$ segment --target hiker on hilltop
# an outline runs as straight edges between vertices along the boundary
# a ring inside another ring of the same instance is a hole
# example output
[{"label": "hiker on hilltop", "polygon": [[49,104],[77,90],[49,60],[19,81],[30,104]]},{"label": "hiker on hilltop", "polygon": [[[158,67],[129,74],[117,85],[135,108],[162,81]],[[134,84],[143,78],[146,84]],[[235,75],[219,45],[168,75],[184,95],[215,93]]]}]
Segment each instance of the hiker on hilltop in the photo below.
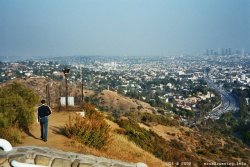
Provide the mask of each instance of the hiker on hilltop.
[{"label": "hiker on hilltop", "polygon": [[45,142],[47,141],[48,127],[48,117],[52,112],[51,108],[47,105],[45,105],[45,100],[41,100],[41,104],[38,108],[37,110],[37,114],[38,122],[40,122],[41,134],[41,139]]}]

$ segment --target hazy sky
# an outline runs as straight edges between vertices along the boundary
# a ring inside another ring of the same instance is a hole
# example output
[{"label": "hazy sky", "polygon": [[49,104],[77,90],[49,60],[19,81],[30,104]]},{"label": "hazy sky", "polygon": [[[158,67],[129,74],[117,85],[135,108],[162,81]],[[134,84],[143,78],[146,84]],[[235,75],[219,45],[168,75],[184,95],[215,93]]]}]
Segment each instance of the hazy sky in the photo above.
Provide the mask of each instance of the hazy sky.
[{"label": "hazy sky", "polygon": [[195,54],[205,52],[205,49],[210,48],[216,49],[225,47],[235,49],[244,48],[250,52],[250,0],[39,0],[0,0],[0,56],[55,56],[88,55],[163,55],[178,55],[184,53]]}]

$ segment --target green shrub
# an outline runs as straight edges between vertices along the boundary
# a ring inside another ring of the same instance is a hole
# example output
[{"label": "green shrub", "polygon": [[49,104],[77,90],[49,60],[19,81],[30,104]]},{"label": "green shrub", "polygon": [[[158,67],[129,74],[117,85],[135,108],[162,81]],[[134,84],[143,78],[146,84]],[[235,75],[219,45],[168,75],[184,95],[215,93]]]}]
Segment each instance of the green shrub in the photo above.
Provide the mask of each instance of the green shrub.
[{"label": "green shrub", "polygon": [[173,139],[170,141],[170,145],[175,148],[179,150],[185,150],[185,148],[183,144],[175,139]]},{"label": "green shrub", "polygon": [[135,112],[131,113],[129,113],[128,117],[132,120],[133,120],[137,122],[141,122],[145,124],[155,123],[167,126],[179,126],[179,125],[178,121],[174,120],[173,120],[167,116],[165,115],[159,115],[147,113]]},{"label": "green shrub", "polygon": [[[9,84],[1,89],[0,92],[0,130],[1,128],[0,134],[3,138],[14,141],[18,141],[20,139],[9,139],[7,138],[12,138],[11,135],[15,136],[14,132],[15,133],[19,134],[17,131],[18,129],[23,130],[28,130],[30,125],[32,124],[35,118],[34,112],[35,110],[35,104],[37,104],[38,100],[38,96],[31,90],[25,87],[24,85],[17,83],[13,83]],[[11,130],[12,128],[16,130],[15,132]],[[5,129],[9,129],[10,131],[5,130]],[[17,138],[19,135],[16,136]],[[9,132],[9,134],[6,133]]]},{"label": "green shrub", "polygon": [[168,146],[166,141],[161,137],[152,131],[147,131],[146,129],[142,128],[135,122],[131,120],[120,120],[117,122],[119,125],[119,126],[125,129],[125,133],[129,138],[129,139],[133,141],[143,149],[152,153],[157,157],[163,159],[163,160],[167,160],[168,159],[167,150]]},{"label": "green shrub", "polygon": [[207,154],[205,150],[200,149],[196,151],[197,154],[206,155]]},{"label": "green shrub", "polygon": [[195,158],[187,153],[184,153],[183,150],[185,150],[183,144],[179,142],[174,140],[169,143],[164,139],[151,130],[149,131],[145,129],[140,127],[135,121],[122,119],[117,121],[120,127],[124,129],[126,134],[130,140],[134,142],[143,149],[150,152],[157,157],[163,160],[163,161],[170,162],[190,161],[195,159]]},{"label": "green shrub", "polygon": [[63,130],[63,132],[66,136],[71,138],[71,137],[75,138],[84,144],[95,148],[100,149],[107,144],[110,140],[110,128],[108,124],[105,121],[103,114],[100,113],[96,111],[94,106],[90,104],[85,104],[84,109],[86,113],[86,117],[82,117],[78,115],[73,118],[69,115],[69,120],[67,124],[65,126]]}]

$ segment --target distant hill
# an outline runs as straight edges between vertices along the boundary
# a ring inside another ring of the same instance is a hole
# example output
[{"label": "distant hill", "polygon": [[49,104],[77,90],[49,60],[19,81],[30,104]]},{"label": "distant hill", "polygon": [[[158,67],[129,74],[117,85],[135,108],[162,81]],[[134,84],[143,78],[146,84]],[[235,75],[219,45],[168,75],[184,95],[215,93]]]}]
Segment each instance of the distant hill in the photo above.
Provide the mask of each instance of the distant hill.
[{"label": "distant hill", "polygon": [[102,92],[97,95],[97,96],[100,101],[100,106],[101,106],[107,109],[112,112],[118,112],[116,111],[125,112],[134,112],[138,111],[142,112],[155,113],[156,111],[157,110],[153,107],[152,107],[147,103],[143,102],[139,100],[134,99],[121,95],[116,92],[107,90],[103,90]]},{"label": "distant hill", "polygon": [[[138,111],[143,112],[154,113],[157,111],[153,106],[152,108],[149,104],[142,101],[123,96],[114,91],[104,90],[102,92],[98,93],[92,90],[88,90],[84,89],[83,92],[84,97],[90,97],[97,98],[99,106],[104,108],[112,112],[118,111],[123,112],[131,112]],[[65,97],[65,84],[64,80],[62,81],[55,81],[49,80],[45,78],[27,78],[25,79],[17,79],[9,81],[6,83],[1,84],[0,87],[12,82],[17,82],[21,83],[25,85],[36,93],[38,94],[41,99],[43,98],[47,99],[48,95],[46,95],[46,89],[48,89],[49,89],[50,95],[50,101],[51,105],[53,108],[57,108],[59,104],[59,99],[60,95]],[[75,101],[76,105],[80,105],[81,95],[81,90],[80,85],[77,85],[69,84],[68,89],[68,96],[72,96],[75,97]],[[46,87],[48,84],[47,88]]]}]

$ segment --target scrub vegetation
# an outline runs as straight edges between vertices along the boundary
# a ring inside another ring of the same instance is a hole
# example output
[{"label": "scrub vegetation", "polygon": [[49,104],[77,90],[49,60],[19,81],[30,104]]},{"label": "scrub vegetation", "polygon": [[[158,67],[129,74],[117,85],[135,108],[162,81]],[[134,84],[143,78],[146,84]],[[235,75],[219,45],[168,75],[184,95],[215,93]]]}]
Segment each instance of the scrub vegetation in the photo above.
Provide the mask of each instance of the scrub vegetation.
[{"label": "scrub vegetation", "polygon": [[20,143],[21,141],[21,131],[28,131],[30,126],[34,121],[35,117],[34,112],[35,108],[34,108],[38,101],[38,96],[31,90],[21,84],[14,82],[10,84],[9,84],[4,87],[1,88],[0,93],[0,137],[8,140],[11,142],[16,143]]}]

